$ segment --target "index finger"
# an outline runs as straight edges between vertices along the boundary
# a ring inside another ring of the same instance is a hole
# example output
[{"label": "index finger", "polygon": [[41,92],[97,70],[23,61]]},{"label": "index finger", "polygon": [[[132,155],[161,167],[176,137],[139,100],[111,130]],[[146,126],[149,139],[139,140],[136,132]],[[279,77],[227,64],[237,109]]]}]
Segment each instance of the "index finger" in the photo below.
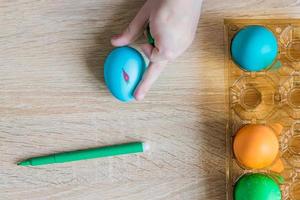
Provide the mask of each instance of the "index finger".
[{"label": "index finger", "polygon": [[167,61],[164,61],[160,62],[150,62],[150,63],[147,69],[144,74],[142,79],[140,83],[136,89],[134,95],[136,100],[142,100],[150,89],[153,84],[157,79],[167,64]]}]

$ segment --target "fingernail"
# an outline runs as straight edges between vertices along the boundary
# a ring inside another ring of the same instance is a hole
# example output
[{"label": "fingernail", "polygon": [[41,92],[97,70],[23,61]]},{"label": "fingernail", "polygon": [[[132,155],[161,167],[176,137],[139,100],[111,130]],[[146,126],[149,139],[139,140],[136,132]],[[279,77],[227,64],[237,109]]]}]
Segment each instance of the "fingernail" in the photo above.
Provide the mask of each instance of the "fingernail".
[{"label": "fingernail", "polygon": [[114,35],[110,38],[113,40],[118,39],[121,35],[122,34],[117,34],[115,35]]},{"label": "fingernail", "polygon": [[141,94],[135,93],[135,95],[134,95],[136,100],[139,101],[143,100],[145,96],[145,94]]}]

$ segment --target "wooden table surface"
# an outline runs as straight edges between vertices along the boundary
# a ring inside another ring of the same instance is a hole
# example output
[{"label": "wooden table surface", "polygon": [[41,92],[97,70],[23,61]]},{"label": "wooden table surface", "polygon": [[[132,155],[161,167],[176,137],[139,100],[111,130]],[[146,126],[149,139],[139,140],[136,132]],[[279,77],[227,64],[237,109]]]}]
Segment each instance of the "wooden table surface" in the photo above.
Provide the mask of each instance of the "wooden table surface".
[{"label": "wooden table surface", "polygon": [[[109,42],[110,36],[124,29],[144,2],[140,0],[24,0],[0,0],[0,6],[0,199],[11,200],[25,199],[44,200],[90,200],[94,199],[113,200],[141,199],[145,200],[186,199],[225,200],[225,131],[226,117],[224,99],[224,67],[223,18],[228,17],[275,18],[300,17],[300,0],[295,0],[226,0],[205,0],[197,34],[193,44],[185,54],[167,68],[144,101],[126,104],[117,102],[108,92],[103,81],[103,59],[112,48]],[[137,140],[146,141],[151,145],[151,151],[144,154],[123,156],[56,165],[37,167],[22,167],[15,165],[18,161],[31,157],[63,151],[100,146]]]}]

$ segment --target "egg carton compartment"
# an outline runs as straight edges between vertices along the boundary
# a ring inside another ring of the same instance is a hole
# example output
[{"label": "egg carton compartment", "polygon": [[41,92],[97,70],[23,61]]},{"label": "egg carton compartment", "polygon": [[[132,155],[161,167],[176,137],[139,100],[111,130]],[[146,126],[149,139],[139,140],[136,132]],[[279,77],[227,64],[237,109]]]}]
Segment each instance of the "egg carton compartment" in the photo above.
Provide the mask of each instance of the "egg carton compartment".
[{"label": "egg carton compartment", "polygon": [[[235,183],[243,174],[256,172],[274,174],[274,173],[267,169],[256,170],[246,169],[241,166],[234,157],[232,148],[234,135],[243,125],[251,123],[268,125],[278,123],[282,125],[283,129],[280,135],[278,136],[280,145],[280,156],[284,165],[284,170],[280,175],[285,179],[284,183],[280,185],[283,200],[300,200],[300,19],[224,19],[224,26],[225,52],[225,70],[227,82],[226,88],[227,92],[226,100],[228,115],[228,121],[226,133],[226,142],[227,156],[226,165],[227,187],[227,200],[233,200],[233,192]],[[230,51],[231,41],[237,32],[248,25],[261,25],[267,28],[273,32],[277,39],[278,49],[278,54],[276,59],[273,64],[264,71],[256,72],[250,72],[242,70],[232,59]]]}]

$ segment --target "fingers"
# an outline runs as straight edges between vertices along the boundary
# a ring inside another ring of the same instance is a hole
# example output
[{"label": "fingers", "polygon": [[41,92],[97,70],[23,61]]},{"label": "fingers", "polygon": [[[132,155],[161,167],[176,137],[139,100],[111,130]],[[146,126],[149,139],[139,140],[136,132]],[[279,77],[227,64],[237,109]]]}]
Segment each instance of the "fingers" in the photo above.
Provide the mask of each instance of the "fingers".
[{"label": "fingers", "polygon": [[[147,69],[144,74],[142,79],[139,85],[136,89],[134,95],[136,100],[143,100],[146,94],[150,89],[153,84],[157,79],[167,64],[169,60],[173,60],[176,56],[175,52],[174,54],[172,50],[173,49],[165,49],[161,50],[157,47],[155,45],[155,47],[149,44],[142,44],[141,48],[145,55],[149,58],[150,62],[150,63]],[[159,45],[159,40],[157,40],[158,42],[157,44]]]},{"label": "fingers", "polygon": [[156,47],[152,50],[152,51],[151,55],[149,59],[153,62],[160,62],[168,60],[170,61],[175,59],[176,58],[176,54],[171,50],[168,48],[160,48],[160,49]]},{"label": "fingers", "polygon": [[[146,94],[150,89],[153,84],[157,79],[167,64],[167,62],[164,58],[164,57],[160,55],[158,49],[150,44],[142,44],[141,48],[145,55],[149,58],[150,62],[149,66],[145,72],[141,81],[135,92],[134,97],[135,95],[136,100],[143,100]],[[153,57],[157,58],[156,62],[152,62],[151,59]]]},{"label": "fingers", "polygon": [[139,85],[135,91],[134,95],[136,100],[143,100],[146,94],[150,89],[153,84],[157,79],[163,70],[167,63],[167,61],[162,61],[164,62],[159,62],[155,63],[151,62],[150,63],[145,73],[144,74],[142,79]]},{"label": "fingers", "polygon": [[164,51],[160,51],[157,47],[154,47],[153,45],[146,43],[148,44],[143,44],[141,47],[142,50],[147,57],[151,62],[160,62],[168,60],[168,57],[162,52]]},{"label": "fingers", "polygon": [[154,48],[152,45],[147,43],[148,44],[143,44],[141,47],[142,50],[144,54],[145,54],[148,59],[150,59],[152,52]]},{"label": "fingers", "polygon": [[144,26],[146,22],[147,22],[149,17],[149,12],[148,5],[149,4],[145,3],[138,13],[128,26],[123,32],[122,34],[116,35],[111,38],[111,44],[114,46],[124,46],[129,44],[135,40],[140,34],[144,30]]},{"label": "fingers", "polygon": [[157,47],[155,47],[152,52],[150,57],[148,58],[153,62],[159,62],[163,60],[165,60],[165,59]]}]

